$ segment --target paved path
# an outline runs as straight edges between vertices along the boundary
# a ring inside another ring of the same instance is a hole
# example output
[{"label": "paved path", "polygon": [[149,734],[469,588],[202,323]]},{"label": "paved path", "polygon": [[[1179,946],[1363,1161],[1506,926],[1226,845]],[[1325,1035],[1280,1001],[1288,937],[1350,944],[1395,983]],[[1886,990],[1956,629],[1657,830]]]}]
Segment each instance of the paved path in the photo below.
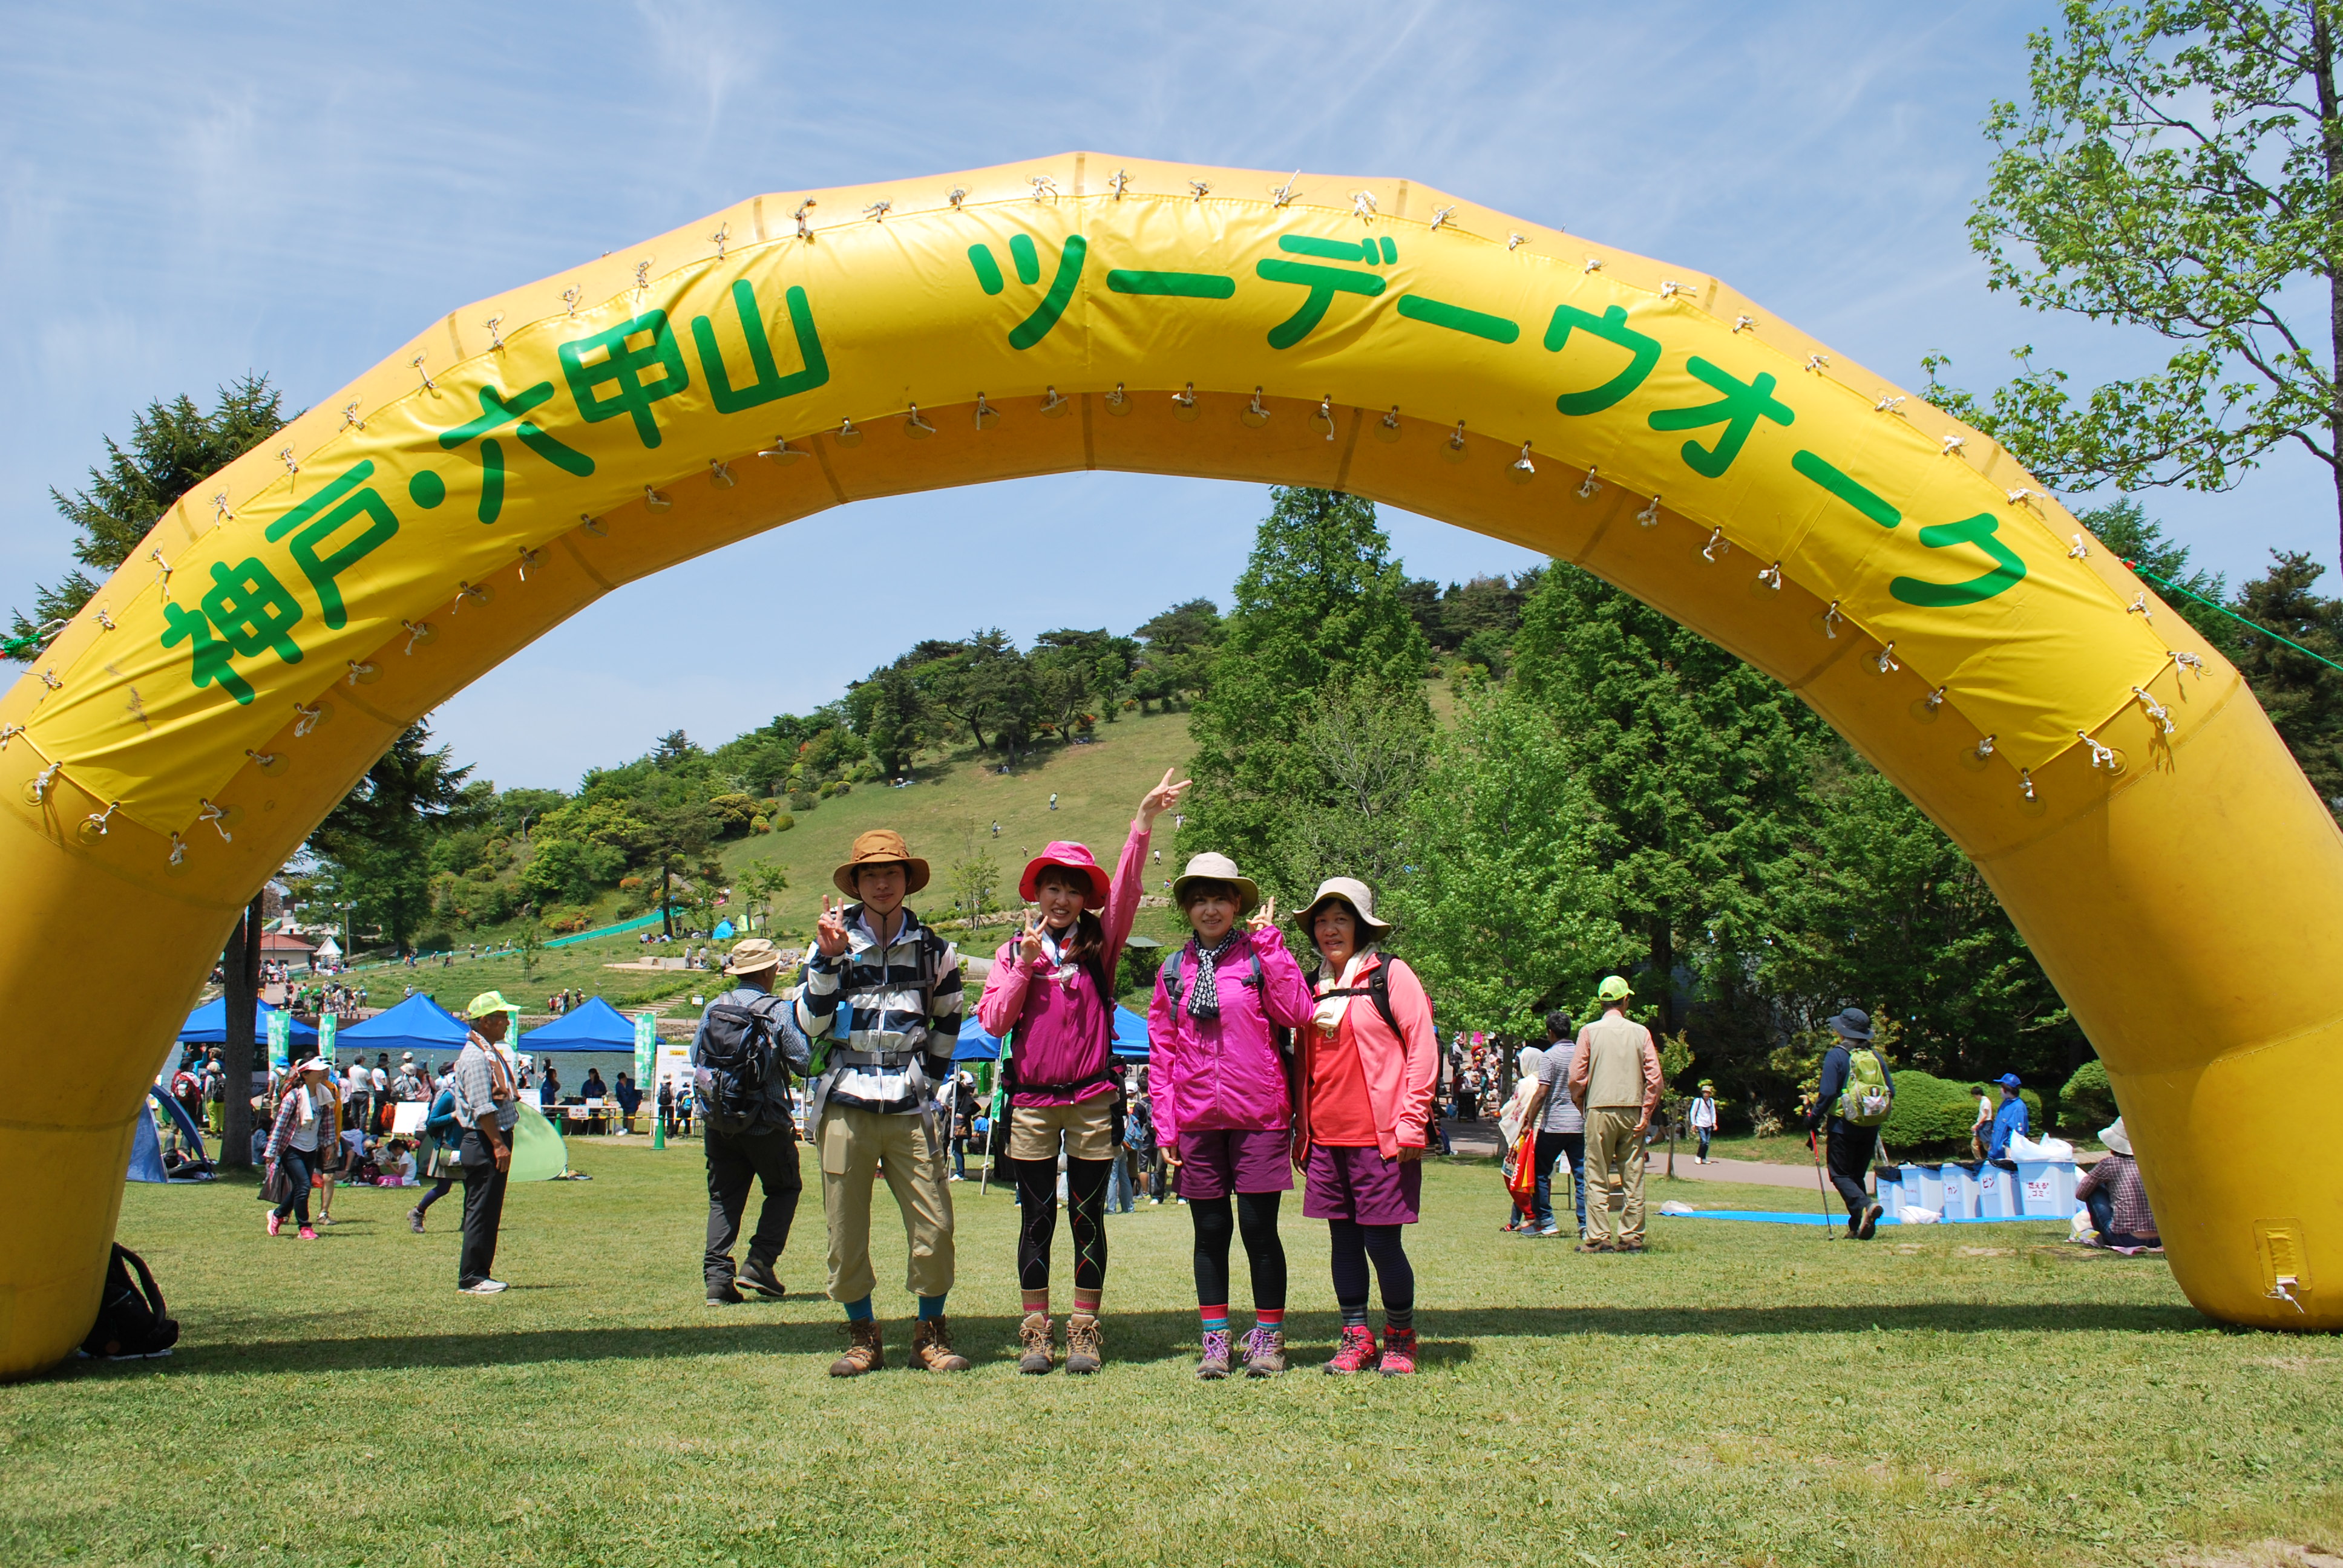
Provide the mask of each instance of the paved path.
[{"label": "paved path", "polygon": [[[1697,1163],[1690,1150],[1679,1144],[1674,1171],[1681,1179],[1806,1189],[1814,1186],[1813,1167],[1761,1161],[1715,1160],[1705,1166]],[[1448,1118],[1445,1122],[1455,1154],[1470,1158],[1496,1158],[1502,1151],[1501,1136],[1494,1123],[1487,1121],[1464,1122]],[[1651,1148],[1648,1170],[1655,1176],[1666,1170],[1666,1146],[1663,1142]]]}]

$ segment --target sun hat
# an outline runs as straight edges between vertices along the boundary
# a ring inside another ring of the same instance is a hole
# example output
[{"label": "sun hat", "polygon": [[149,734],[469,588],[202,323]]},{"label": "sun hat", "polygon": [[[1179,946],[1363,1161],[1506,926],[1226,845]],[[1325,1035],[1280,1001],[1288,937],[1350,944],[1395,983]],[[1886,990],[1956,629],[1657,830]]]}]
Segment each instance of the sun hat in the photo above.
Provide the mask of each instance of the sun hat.
[{"label": "sun hat", "polygon": [[467,1007],[465,1017],[470,1020],[478,1020],[497,1012],[510,1012],[518,1010],[497,990],[490,990],[477,995]]},{"label": "sun hat", "polygon": [[1378,920],[1373,912],[1373,891],[1360,879],[1345,877],[1332,877],[1321,882],[1312,901],[1296,917],[1301,930],[1307,936],[1313,932],[1315,916],[1321,907],[1331,900],[1341,900],[1348,905],[1356,920],[1377,938],[1387,936],[1393,929],[1391,923]]},{"label": "sun hat", "polygon": [[302,1061],[290,1069],[291,1075],[296,1076],[305,1072],[314,1070],[329,1073],[333,1072],[333,1066],[331,1062],[320,1057],[312,1057]]},{"label": "sun hat", "polygon": [[896,830],[880,829],[866,831],[855,838],[849,859],[833,871],[833,884],[850,898],[859,897],[853,873],[862,867],[898,863],[906,867],[906,895],[920,891],[930,880],[929,862],[910,856],[904,838]]},{"label": "sun hat", "polygon": [[1248,912],[1261,901],[1258,884],[1242,874],[1233,859],[1221,853],[1207,851],[1191,858],[1181,876],[1172,880],[1171,892],[1174,905],[1184,908],[1182,893],[1189,883],[1201,880],[1215,880],[1229,883],[1239,890],[1242,912]]},{"label": "sun hat", "polygon": [[402,1053],[402,1063],[409,1063],[413,1062],[415,1059],[412,1051],[407,1051]]},{"label": "sun hat", "polygon": [[778,968],[781,960],[779,951],[770,940],[761,938],[749,938],[737,944],[725,960],[722,972],[732,975],[748,974]]},{"label": "sun hat", "polygon": [[1632,990],[1624,977],[1614,975],[1604,978],[1598,988],[1598,999],[1605,1002],[1623,1000],[1633,996]]},{"label": "sun hat", "polygon": [[2118,1116],[2115,1121],[2099,1132],[2100,1142],[2112,1153],[2127,1156],[2132,1155],[2133,1151],[2122,1117]]},{"label": "sun hat", "polygon": [[1019,886],[1021,898],[1029,903],[1036,900],[1041,872],[1052,866],[1081,873],[1087,879],[1090,890],[1083,899],[1083,908],[1094,910],[1105,906],[1111,884],[1109,874],[1098,865],[1087,846],[1074,841],[1052,841],[1025,867]]},{"label": "sun hat", "polygon": [[1713,1091],[1715,1087],[1714,1080],[1701,1080],[1697,1087],[1703,1091]]},{"label": "sun hat", "polygon": [[1842,1040],[1858,1042],[1866,1042],[1874,1039],[1867,1012],[1860,1009],[1850,1007],[1826,1021],[1826,1026]]},{"label": "sun hat", "polygon": [[2015,1073],[2006,1073],[1993,1081],[2003,1087],[2014,1090],[2022,1087],[2021,1080]]}]

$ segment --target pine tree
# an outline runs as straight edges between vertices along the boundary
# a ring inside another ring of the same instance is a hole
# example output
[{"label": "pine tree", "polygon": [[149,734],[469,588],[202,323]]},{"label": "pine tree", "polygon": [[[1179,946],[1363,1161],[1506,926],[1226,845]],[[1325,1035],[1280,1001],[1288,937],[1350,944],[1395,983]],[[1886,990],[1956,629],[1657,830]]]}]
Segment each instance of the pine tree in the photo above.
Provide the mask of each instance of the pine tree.
[{"label": "pine tree", "polygon": [[1402,725],[1428,739],[1431,715],[1422,689],[1429,660],[1425,642],[1400,593],[1405,578],[1369,501],[1329,490],[1278,487],[1235,591],[1207,689],[1191,710],[1196,789],[1180,841],[1182,855],[1210,849],[1232,855],[1290,895],[1307,891],[1309,842],[1326,837],[1306,828],[1309,812],[1341,809],[1341,792],[1312,749],[1309,736],[1323,694],[1339,688],[1353,712],[1364,706],[1381,725]]}]

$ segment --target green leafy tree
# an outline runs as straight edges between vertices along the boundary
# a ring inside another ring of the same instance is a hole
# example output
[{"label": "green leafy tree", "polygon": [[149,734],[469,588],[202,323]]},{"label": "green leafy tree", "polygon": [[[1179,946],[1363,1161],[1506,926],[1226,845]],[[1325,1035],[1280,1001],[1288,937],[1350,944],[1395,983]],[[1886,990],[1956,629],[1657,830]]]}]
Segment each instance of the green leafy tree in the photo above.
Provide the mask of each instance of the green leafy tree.
[{"label": "green leafy tree", "polygon": [[1212,848],[1275,870],[1298,811],[1334,804],[1337,796],[1303,737],[1322,691],[1342,683],[1380,688],[1394,708],[1412,708],[1429,725],[1421,685],[1429,658],[1423,639],[1399,592],[1405,579],[1369,501],[1326,489],[1278,487],[1239,582],[1207,690],[1195,702],[1190,726],[1197,751],[1190,769],[1198,784],[1181,838],[1182,851]]},{"label": "green leafy tree", "polygon": [[369,769],[364,779],[331,811],[308,840],[311,851],[332,864],[339,883],[356,905],[357,918],[380,930],[401,957],[412,951],[412,937],[432,909],[430,849],[434,835],[444,826],[468,826],[459,814],[467,800],[463,784],[472,769],[454,765],[448,748],[431,749],[427,720],[410,725]]},{"label": "green leafy tree", "polygon": [[735,884],[742,898],[744,917],[752,931],[759,920],[769,930],[775,898],[790,886],[785,868],[769,861],[752,863],[739,874]]},{"label": "green leafy tree", "polygon": [[2339,818],[2343,818],[2343,670],[2334,667],[2343,663],[2343,601],[2310,591],[2325,568],[2300,552],[2274,552],[2274,564],[2264,577],[2242,587],[2235,604],[2252,628],[2232,623],[2230,653],[2318,794]]},{"label": "green leafy tree", "polygon": [[[279,393],[264,377],[248,376],[220,389],[208,414],[186,396],[153,402],[134,417],[132,437],[126,447],[105,437],[106,462],[89,471],[89,487],[67,496],[53,488],[50,495],[59,513],[78,531],[72,551],[79,564],[100,574],[96,578],[77,568],[55,584],[35,586],[32,616],[13,612],[12,638],[34,638],[48,624],[71,618],[97,590],[101,578],[118,568],[167,508],[193,487],[284,426]],[[37,649],[27,644],[15,657],[30,660]]]},{"label": "green leafy tree", "polygon": [[1132,634],[1141,647],[1130,678],[1130,692],[1143,707],[1150,700],[1163,702],[1166,711],[1185,694],[1201,690],[1209,685],[1211,662],[1222,636],[1223,621],[1213,601],[1198,598],[1177,605],[1145,622]]},{"label": "green leafy tree", "polygon": [[1436,999],[1443,1024],[1538,1039],[1544,1011],[1590,992],[1601,975],[1638,950],[1641,939],[1624,930],[1614,915],[1598,864],[1596,805],[1551,713],[1516,689],[1483,689],[1462,699],[1453,726],[1441,735],[1406,815],[1407,867],[1386,885],[1399,946]]},{"label": "green leafy tree", "polygon": [[2335,372],[2343,340],[2343,106],[2338,97],[2334,0],[2158,0],[2141,5],[2065,0],[2058,26],[2032,35],[2028,101],[1995,103],[1986,128],[1999,151],[1969,226],[1992,286],[2035,307],[2149,329],[2177,345],[2163,368],[2072,396],[2064,372],[2031,367],[1982,402],[1936,383],[1943,359],[1929,360],[1930,397],[1998,437],[2046,482],[2066,488],[2177,485],[2207,491],[2228,488],[2273,448],[2292,443],[2328,466],[2343,498],[2343,404]]}]

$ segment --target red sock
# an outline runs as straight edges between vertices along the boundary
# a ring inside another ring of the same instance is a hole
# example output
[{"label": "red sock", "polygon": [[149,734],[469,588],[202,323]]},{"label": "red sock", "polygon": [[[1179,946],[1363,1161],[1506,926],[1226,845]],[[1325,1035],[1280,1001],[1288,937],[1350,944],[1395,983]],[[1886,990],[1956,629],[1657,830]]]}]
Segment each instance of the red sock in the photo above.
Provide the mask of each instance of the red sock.
[{"label": "red sock", "polygon": [[1199,1310],[1202,1327],[1204,1332],[1226,1332],[1229,1326],[1227,1304],[1223,1303],[1211,1305],[1200,1304]]},{"label": "red sock", "polygon": [[1026,1291],[1022,1292],[1023,1309],[1028,1314],[1040,1313],[1045,1316],[1050,1312],[1050,1293],[1046,1288],[1039,1292]]},{"label": "red sock", "polygon": [[1085,1293],[1078,1291],[1073,1299],[1072,1312],[1079,1314],[1098,1315],[1102,1292]]},{"label": "red sock", "polygon": [[1258,1326],[1266,1329],[1282,1329],[1282,1321],[1285,1314],[1284,1309],[1262,1309],[1256,1308],[1256,1316]]}]

